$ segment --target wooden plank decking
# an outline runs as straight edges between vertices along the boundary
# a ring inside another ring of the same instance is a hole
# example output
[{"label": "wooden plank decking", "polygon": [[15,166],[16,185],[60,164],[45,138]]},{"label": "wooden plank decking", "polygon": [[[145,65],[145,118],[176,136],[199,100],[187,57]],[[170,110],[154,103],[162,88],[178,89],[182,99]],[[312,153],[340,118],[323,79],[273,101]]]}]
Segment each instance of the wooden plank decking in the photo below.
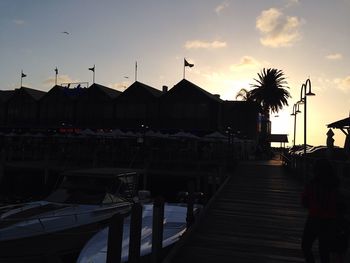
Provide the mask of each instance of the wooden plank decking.
[{"label": "wooden plank decking", "polygon": [[306,211],[300,206],[300,193],[302,189],[302,185],[291,177],[285,174],[282,166],[275,162],[265,163],[252,162],[240,164],[232,176],[205,210],[204,215],[183,240],[179,242],[164,261],[168,263],[173,262],[184,263],[189,262],[193,263],[198,262],[204,263],[209,262],[259,263],[304,262],[300,247],[302,231],[306,217]]}]

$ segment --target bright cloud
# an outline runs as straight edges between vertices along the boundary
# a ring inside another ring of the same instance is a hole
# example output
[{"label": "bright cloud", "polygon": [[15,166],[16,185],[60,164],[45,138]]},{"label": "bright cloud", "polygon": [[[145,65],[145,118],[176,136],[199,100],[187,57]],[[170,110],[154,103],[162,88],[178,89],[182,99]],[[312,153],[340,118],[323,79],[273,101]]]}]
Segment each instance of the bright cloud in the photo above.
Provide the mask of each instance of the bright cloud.
[{"label": "bright cloud", "polygon": [[339,60],[343,58],[342,54],[338,53],[333,53],[335,54],[330,54],[326,56],[327,59],[332,60]]},{"label": "bright cloud", "polygon": [[209,42],[198,40],[193,40],[191,41],[186,41],[185,46],[186,49],[216,49],[228,47],[226,42],[219,41],[215,41]]},{"label": "bright cloud", "polygon": [[229,7],[229,3],[228,2],[224,2],[222,3],[215,8],[215,11],[217,15],[220,15],[224,9],[227,9],[225,8]]},{"label": "bright cloud", "polygon": [[18,19],[14,19],[13,22],[14,23],[17,25],[21,25],[25,24],[25,21],[23,20]]},{"label": "bright cloud", "polygon": [[293,45],[296,41],[300,40],[301,36],[299,30],[303,22],[299,18],[294,16],[292,17],[284,15],[281,11],[275,8],[271,8],[263,11],[257,18],[256,21],[256,27],[260,32],[262,36],[260,39],[261,44],[265,46],[274,47],[284,47]]},{"label": "bright cloud", "polygon": [[108,85],[108,86],[112,88],[120,91],[124,91],[126,89],[130,86],[130,82],[126,81],[122,81],[124,82],[119,82]]},{"label": "bright cloud", "polygon": [[340,78],[334,79],[334,83],[336,84],[337,88],[345,92],[350,92],[350,75],[344,78]]},{"label": "bright cloud", "polygon": [[230,66],[230,69],[233,70],[242,69],[253,68],[260,67],[261,65],[261,63],[257,60],[254,58],[250,56],[243,56],[240,60],[240,62],[236,64]]},{"label": "bright cloud", "polygon": [[251,80],[255,77],[257,73],[261,71],[261,69],[265,67],[269,67],[270,63],[266,61],[260,61],[253,57],[249,56],[243,56],[238,63],[230,65],[229,69],[230,69],[231,74],[234,74],[235,78],[239,77],[250,78]]},{"label": "bright cloud", "polygon": [[[73,79],[70,76],[66,75],[58,75],[57,82],[59,86],[62,83],[72,83],[79,82],[79,80]],[[48,85],[53,86],[55,85],[55,77],[53,77],[46,79],[43,83],[44,85]]]}]

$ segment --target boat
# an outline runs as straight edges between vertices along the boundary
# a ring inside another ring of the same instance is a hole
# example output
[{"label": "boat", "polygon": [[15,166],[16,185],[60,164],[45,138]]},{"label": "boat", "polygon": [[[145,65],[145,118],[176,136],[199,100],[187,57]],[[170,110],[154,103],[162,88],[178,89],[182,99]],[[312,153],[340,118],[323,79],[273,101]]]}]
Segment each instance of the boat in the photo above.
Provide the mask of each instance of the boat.
[{"label": "boat", "polygon": [[109,168],[90,169],[64,172],[62,182],[58,188],[44,200],[6,206],[0,208],[0,262],[39,262],[38,260],[45,257],[53,258],[79,252],[89,238],[109,224],[111,217],[117,213],[126,216],[130,213],[137,186],[138,172],[133,170]]},{"label": "boat", "polygon": [[[183,203],[165,203],[164,208],[163,233],[163,243],[162,241],[163,250],[169,248],[177,242],[186,230],[186,220],[187,206]],[[94,235],[86,244],[82,250],[78,258],[77,263],[105,263],[107,256],[108,235],[109,227],[106,227]],[[151,254],[152,248],[152,228],[153,208],[153,204],[143,204],[142,221],[140,254],[142,259],[144,259]],[[123,232],[122,249],[121,258],[121,262],[127,262],[128,260],[129,243],[130,223],[130,215],[124,219]],[[201,209],[201,205],[194,205],[194,213],[198,214]]]}]

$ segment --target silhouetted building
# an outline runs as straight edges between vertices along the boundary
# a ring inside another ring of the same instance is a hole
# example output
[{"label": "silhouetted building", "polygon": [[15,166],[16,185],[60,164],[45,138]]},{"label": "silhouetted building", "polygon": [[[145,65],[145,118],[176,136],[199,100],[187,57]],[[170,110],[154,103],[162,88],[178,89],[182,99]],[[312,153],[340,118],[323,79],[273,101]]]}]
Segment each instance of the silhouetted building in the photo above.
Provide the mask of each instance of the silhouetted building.
[{"label": "silhouetted building", "polygon": [[110,128],[114,126],[114,99],[118,97],[122,92],[94,83],[77,99],[76,116],[76,125],[80,127],[99,128]]},{"label": "silhouetted building", "polygon": [[77,99],[87,90],[80,88],[72,88],[64,87],[56,85],[46,94],[41,98],[40,103],[40,109],[39,122],[42,127],[47,127],[54,128],[64,126],[74,126],[76,122],[75,120],[76,116],[76,105]]},{"label": "silhouetted building", "polygon": [[223,120],[225,130],[230,129],[232,133],[239,137],[243,138],[256,139],[261,131],[262,131],[262,127],[260,121],[259,107],[256,103],[247,101],[224,101]]},{"label": "silhouetted building", "polygon": [[7,119],[7,113],[8,115],[7,109],[7,105],[8,101],[14,93],[14,91],[12,90],[6,90],[4,91],[0,91],[0,126],[4,127],[5,125],[6,127]]},{"label": "silhouetted building", "polygon": [[222,107],[223,101],[217,96],[213,95],[185,79],[183,79],[167,92],[160,97],[160,126],[165,129],[181,129],[191,131],[206,131],[221,130],[222,124]]},{"label": "silhouetted building", "polygon": [[161,91],[145,84],[136,81],[123,92],[115,101],[115,125],[121,128],[140,128],[142,124],[152,128],[159,126],[158,119],[158,104],[159,98],[162,94]]},{"label": "silhouetted building", "polygon": [[39,101],[47,92],[24,87],[14,90],[14,93],[8,101],[7,108],[7,125],[13,127],[25,128],[26,127],[34,127],[38,125],[39,107]]},{"label": "silhouetted building", "polygon": [[270,124],[269,117],[264,117],[259,106],[253,102],[241,101],[222,101],[218,95],[214,95],[187,80],[183,79],[169,90],[165,85],[162,91],[136,81],[123,92],[118,91],[95,83],[88,88],[71,88],[59,86],[54,86],[48,93],[23,87],[12,91],[0,91],[0,123],[1,127],[18,128],[56,128],[64,126],[68,127],[97,129],[102,128],[117,128],[137,130],[143,125],[155,130],[177,131],[182,130],[200,135],[216,131],[225,132],[229,130],[231,134],[243,138],[264,142],[270,133]]}]

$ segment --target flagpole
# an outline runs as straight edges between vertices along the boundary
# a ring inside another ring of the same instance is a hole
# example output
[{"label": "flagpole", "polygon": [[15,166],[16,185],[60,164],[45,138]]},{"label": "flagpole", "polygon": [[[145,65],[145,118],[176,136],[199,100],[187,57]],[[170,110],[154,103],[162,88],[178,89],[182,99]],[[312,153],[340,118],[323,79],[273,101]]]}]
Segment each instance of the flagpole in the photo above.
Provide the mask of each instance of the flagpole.
[{"label": "flagpole", "polygon": [[58,72],[57,66],[55,69],[55,86],[57,86],[57,82]]},{"label": "flagpole", "polygon": [[93,70],[94,68],[93,73],[93,84],[95,84],[95,65],[94,63],[94,67]]},{"label": "flagpole", "polygon": [[21,75],[20,88],[22,87],[22,83],[23,75],[23,70],[21,70]]},{"label": "flagpole", "polygon": [[183,72],[183,79],[185,79],[185,59],[184,57],[184,61]]},{"label": "flagpole", "polygon": [[187,66],[191,68],[192,67],[195,65],[190,63],[185,59],[187,58],[184,58],[184,62],[183,75],[183,79],[185,79],[185,69]]},{"label": "flagpole", "polygon": [[135,63],[135,83],[137,80],[137,60]]}]

